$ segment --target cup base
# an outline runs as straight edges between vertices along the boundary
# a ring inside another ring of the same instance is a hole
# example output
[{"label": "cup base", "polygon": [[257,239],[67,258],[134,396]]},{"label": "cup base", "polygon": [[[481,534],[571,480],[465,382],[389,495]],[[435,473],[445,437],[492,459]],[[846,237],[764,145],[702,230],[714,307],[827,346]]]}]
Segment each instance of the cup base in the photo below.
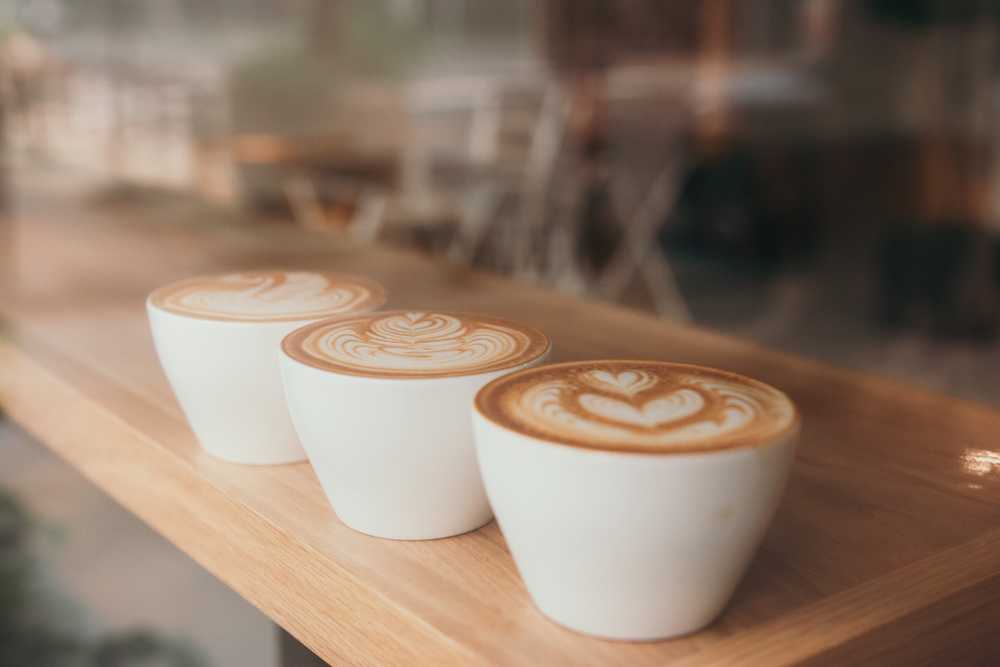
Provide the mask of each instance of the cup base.
[{"label": "cup base", "polygon": [[375,528],[370,528],[357,525],[337,514],[342,523],[355,531],[371,537],[397,541],[425,541],[450,538],[476,531],[492,522],[494,518],[491,516],[483,522],[471,527],[447,530],[382,530]]},{"label": "cup base", "polygon": [[578,634],[607,641],[626,643],[652,643],[679,639],[696,633],[708,627],[717,619],[718,615],[714,616],[706,622],[685,625],[669,630],[659,631],[652,633],[642,632],[636,633],[603,631],[591,628],[586,628],[564,622],[548,612],[535,602],[535,606],[546,619],[562,628]]},{"label": "cup base", "polygon": [[251,457],[225,454],[212,450],[202,445],[200,449],[216,459],[229,463],[254,466],[262,466],[285,465],[307,462],[308,458],[305,454],[289,456],[285,455],[272,457],[266,456]]}]

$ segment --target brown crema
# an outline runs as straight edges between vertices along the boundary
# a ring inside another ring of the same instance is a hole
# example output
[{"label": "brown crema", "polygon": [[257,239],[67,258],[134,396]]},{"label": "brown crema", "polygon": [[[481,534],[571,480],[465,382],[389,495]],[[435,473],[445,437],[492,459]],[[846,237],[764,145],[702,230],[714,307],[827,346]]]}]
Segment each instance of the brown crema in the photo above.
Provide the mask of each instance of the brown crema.
[{"label": "brown crema", "polygon": [[641,453],[691,453],[766,445],[796,435],[800,419],[796,407],[784,393],[764,383],[734,373],[692,365],[650,361],[602,360],[561,363],[522,370],[492,381],[479,392],[474,402],[478,412],[491,422],[524,435],[560,444],[599,450]]},{"label": "brown crema", "polygon": [[344,313],[367,312],[382,306],[386,300],[385,289],[373,280],[358,276],[329,272],[259,270],[188,278],[159,288],[149,295],[151,305],[167,312],[201,319],[254,322],[313,320]]},{"label": "brown crema", "polygon": [[521,366],[537,360],[547,352],[550,346],[548,338],[535,328],[499,318],[467,313],[435,311],[383,311],[360,316],[344,316],[311,324],[294,331],[283,340],[282,349],[289,358],[310,366],[334,373],[376,378],[412,379],[468,376]]}]

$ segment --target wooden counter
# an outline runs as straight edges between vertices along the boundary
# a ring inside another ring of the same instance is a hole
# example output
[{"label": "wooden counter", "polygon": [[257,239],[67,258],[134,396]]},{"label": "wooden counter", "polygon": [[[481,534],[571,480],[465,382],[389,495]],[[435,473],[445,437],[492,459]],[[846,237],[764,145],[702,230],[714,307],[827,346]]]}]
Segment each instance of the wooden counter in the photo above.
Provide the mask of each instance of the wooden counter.
[{"label": "wooden counter", "polygon": [[[0,300],[0,406],[16,422],[325,659],[335,663],[393,664],[682,665],[723,664],[1000,664],[1000,414],[992,410],[780,354],[700,330],[680,327],[623,309],[581,301],[481,274],[459,272],[400,251],[340,249],[326,238],[278,228],[201,226],[175,221],[133,221],[126,215],[101,215],[36,202],[16,217],[13,260],[4,270]],[[331,268],[368,274],[388,285],[391,306],[469,309],[522,319],[547,331],[554,341],[555,360],[621,356],[702,363],[756,376],[786,390],[801,406],[806,421],[800,455],[780,511],[749,573],[723,616],[707,630],[685,638],[657,643],[614,643],[581,636],[548,622],[530,603],[495,524],[456,538],[424,543],[376,540],[346,528],[331,511],[308,464],[248,468],[213,459],[198,449],[157,364],[143,310],[143,296],[156,285],[195,273],[265,265]]]}]

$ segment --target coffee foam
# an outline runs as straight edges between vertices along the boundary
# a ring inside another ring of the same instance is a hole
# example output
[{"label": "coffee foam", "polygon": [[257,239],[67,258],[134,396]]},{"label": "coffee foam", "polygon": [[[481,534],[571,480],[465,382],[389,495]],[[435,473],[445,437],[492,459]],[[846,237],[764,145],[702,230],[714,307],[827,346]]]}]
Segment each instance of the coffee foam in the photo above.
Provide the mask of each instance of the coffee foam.
[{"label": "coffee foam", "polygon": [[291,358],[322,370],[360,376],[394,378],[428,378],[479,374],[523,365],[541,357],[550,348],[547,337],[536,329],[501,319],[464,313],[413,311],[388,311],[357,317],[343,317],[306,326],[290,334],[283,342],[283,350]]},{"label": "coffee foam", "polygon": [[385,292],[379,284],[365,278],[328,272],[251,271],[212,276],[198,277],[180,281],[155,290],[150,296],[150,301],[154,306],[173,313],[197,318],[230,321],[284,321],[318,319],[341,313],[364,312],[377,308],[385,302]]},{"label": "coffee foam", "polygon": [[504,427],[526,435],[568,445],[604,450],[649,453],[672,453],[695,452],[765,444],[792,433],[799,423],[797,410],[785,394],[765,384],[732,373],[690,365],[640,361],[586,361],[543,366],[520,371],[493,381],[476,396],[476,408],[484,417]]}]

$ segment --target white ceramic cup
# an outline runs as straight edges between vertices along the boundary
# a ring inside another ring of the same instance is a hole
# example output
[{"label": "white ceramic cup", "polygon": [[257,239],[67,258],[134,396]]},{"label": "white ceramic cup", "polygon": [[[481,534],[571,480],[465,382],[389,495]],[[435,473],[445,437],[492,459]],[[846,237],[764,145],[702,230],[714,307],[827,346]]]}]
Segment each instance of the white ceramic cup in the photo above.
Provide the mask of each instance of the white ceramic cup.
[{"label": "white ceramic cup", "polygon": [[[281,382],[278,358],[281,340],[294,329],[347,308],[352,312],[364,312],[384,304],[384,289],[367,279],[339,274],[266,271],[187,279],[154,291],[147,300],[147,310],[155,347],[165,374],[196,437],[207,452],[219,458],[242,464],[279,464],[303,461],[306,457],[289,418]],[[332,289],[358,290],[358,298],[324,298],[322,294],[300,303],[289,286],[298,275],[329,280]],[[255,313],[253,299],[264,294],[271,298]],[[242,296],[228,301],[227,290]],[[284,283],[275,288],[274,276]],[[309,310],[297,317],[297,310]]]},{"label": "white ceramic cup", "polygon": [[[753,445],[694,451],[673,451],[668,447],[654,453],[608,448],[578,446],[537,431],[490,417],[477,397],[474,420],[478,458],[490,502],[527,589],[541,611],[559,624],[583,633],[618,640],[654,640],[691,633],[710,623],[723,609],[746,570],[776,510],[792,463],[798,432],[797,412],[788,427]],[[648,429],[677,408],[648,401],[625,408],[612,402],[604,417],[633,418]],[[481,392],[480,396],[533,371],[500,379]],[[573,364],[538,367],[537,371]],[[556,421],[566,415],[549,412]],[[550,401],[545,409],[558,411]],[[603,397],[618,400],[612,392]]]},{"label": "white ceramic cup", "polygon": [[[338,318],[308,326],[288,336],[283,344],[282,371],[290,414],[324,491],[340,520],[356,530],[377,537],[408,540],[443,538],[477,529],[492,519],[476,461],[469,407],[479,388],[505,373],[540,363],[548,353],[549,341],[537,330],[504,320],[460,313],[396,312],[375,313],[365,318]],[[488,336],[498,337],[476,348]],[[508,341],[504,331],[515,334]]]}]

